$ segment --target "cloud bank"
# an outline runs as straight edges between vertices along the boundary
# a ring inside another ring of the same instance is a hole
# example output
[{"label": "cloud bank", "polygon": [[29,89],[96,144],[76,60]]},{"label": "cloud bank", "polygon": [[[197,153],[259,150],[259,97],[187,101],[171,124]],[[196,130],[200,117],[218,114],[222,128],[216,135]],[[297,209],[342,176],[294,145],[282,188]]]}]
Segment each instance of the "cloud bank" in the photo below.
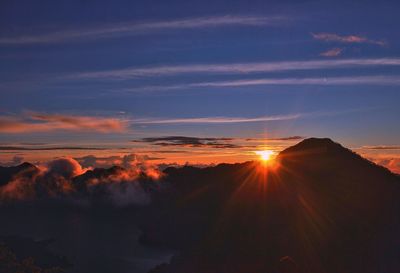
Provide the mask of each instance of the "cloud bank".
[{"label": "cloud bank", "polygon": [[33,113],[29,113],[28,115],[16,117],[14,116],[0,116],[0,133],[21,133],[44,132],[55,131],[59,130],[76,131],[96,132],[103,133],[122,132],[126,130],[126,124],[121,120],[113,118],[94,117],[70,115],[51,114]]},{"label": "cloud bank", "polygon": [[361,149],[376,150],[400,150],[400,146],[392,145],[378,145],[376,146],[362,146]]},{"label": "cloud bank", "polygon": [[230,143],[234,138],[202,138],[198,137],[176,136],[167,136],[165,137],[147,138],[143,138],[139,140],[134,140],[134,142],[139,142],[150,143],[154,145],[166,147],[171,146],[177,146],[191,148],[216,148],[220,149],[227,148],[240,148],[241,146],[231,143]]},{"label": "cloud bank", "polygon": [[[95,169],[91,170],[83,167],[78,161],[72,158],[59,158],[48,162],[40,166],[36,166],[26,163],[13,168],[14,173],[10,181],[6,181],[0,188],[0,203],[22,200],[34,200],[39,199],[67,202],[71,204],[85,205],[104,204],[109,204],[117,206],[140,205],[147,204],[151,199],[148,189],[157,185],[155,183],[163,174],[156,168],[151,165],[146,163],[144,158],[140,163],[135,155],[129,155],[124,158],[122,163],[129,168],[118,167],[114,167],[106,169]],[[147,180],[147,185],[142,182]]]},{"label": "cloud bank", "polygon": [[149,161],[156,160],[160,160],[164,158],[157,158],[146,155],[130,154],[121,156],[117,155],[107,156],[99,156],[89,155],[81,157],[75,158],[84,168],[109,168],[115,166],[120,166],[124,168],[129,169],[133,168],[138,169],[145,171],[150,167],[154,167],[150,163],[149,165]]},{"label": "cloud bank", "polygon": [[390,170],[395,173],[400,174],[400,158],[393,157],[391,158],[381,158],[377,157],[379,158],[370,158],[370,160],[389,169]]}]

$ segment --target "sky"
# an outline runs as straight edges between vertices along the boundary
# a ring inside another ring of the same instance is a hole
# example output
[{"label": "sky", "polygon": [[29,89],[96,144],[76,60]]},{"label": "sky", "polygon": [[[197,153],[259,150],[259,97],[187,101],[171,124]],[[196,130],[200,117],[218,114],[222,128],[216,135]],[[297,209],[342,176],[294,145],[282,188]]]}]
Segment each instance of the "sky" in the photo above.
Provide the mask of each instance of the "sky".
[{"label": "sky", "polygon": [[127,157],[159,164],[215,164],[221,162],[240,162],[258,158],[257,151],[268,149],[277,152],[308,137],[328,137],[396,172],[400,172],[400,107],[400,35],[398,31],[400,3],[392,1],[110,1],[4,1],[0,2],[0,164],[14,165],[24,161],[39,162],[63,156],[73,157],[90,166],[121,164]]}]

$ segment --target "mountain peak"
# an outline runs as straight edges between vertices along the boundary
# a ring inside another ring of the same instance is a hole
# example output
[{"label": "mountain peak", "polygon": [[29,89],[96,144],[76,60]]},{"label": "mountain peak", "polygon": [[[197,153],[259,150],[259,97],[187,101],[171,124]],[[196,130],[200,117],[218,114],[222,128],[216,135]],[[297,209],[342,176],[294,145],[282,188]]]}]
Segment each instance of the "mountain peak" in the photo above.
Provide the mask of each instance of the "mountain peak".
[{"label": "mountain peak", "polygon": [[290,154],[292,155],[297,154],[305,155],[306,154],[324,153],[335,154],[353,154],[353,152],[339,144],[335,142],[329,138],[316,138],[312,137],[314,138],[309,138],[305,139],[297,144],[286,149],[281,152],[279,156],[284,156]]},{"label": "mountain peak", "polygon": [[26,162],[16,166],[6,167],[1,167],[0,165],[0,186],[7,184],[14,176],[18,175],[22,175],[26,177],[31,177],[39,171],[39,169],[34,165],[30,163]]},{"label": "mountain peak", "polygon": [[32,169],[36,169],[36,166],[28,162],[24,162],[19,165],[15,167],[19,169],[21,170]]},{"label": "mountain peak", "polygon": [[312,138],[307,138],[301,141],[300,143],[304,144],[319,145],[328,145],[337,144],[332,139],[328,138],[324,138],[310,137]]}]

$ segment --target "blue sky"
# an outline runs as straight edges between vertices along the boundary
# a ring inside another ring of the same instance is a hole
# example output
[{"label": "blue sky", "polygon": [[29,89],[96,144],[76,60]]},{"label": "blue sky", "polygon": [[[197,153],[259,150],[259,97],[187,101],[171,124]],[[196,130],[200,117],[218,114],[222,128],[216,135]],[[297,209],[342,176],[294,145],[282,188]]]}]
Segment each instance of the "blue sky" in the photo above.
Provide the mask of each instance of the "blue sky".
[{"label": "blue sky", "polygon": [[[308,136],[329,137],[353,148],[371,145],[385,145],[385,159],[397,158],[400,132],[399,119],[400,55],[400,35],[396,28],[400,23],[398,12],[400,4],[394,1],[285,1],[159,1],[41,1],[2,1],[0,11],[0,138],[2,145],[29,144],[119,146],[135,150],[144,149],[150,144],[132,147],[129,140],[158,136],[178,136],[248,138],[280,138],[292,136]],[[8,161],[13,154],[8,152],[2,156]]]}]

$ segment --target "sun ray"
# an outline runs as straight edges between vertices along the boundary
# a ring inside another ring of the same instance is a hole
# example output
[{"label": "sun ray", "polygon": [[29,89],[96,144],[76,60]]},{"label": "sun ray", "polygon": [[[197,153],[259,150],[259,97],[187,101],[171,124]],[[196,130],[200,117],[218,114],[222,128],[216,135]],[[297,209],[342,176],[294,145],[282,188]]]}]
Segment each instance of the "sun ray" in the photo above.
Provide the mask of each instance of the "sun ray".
[{"label": "sun ray", "polygon": [[264,162],[270,161],[274,156],[275,154],[275,152],[271,150],[264,150],[260,151],[255,151],[255,154],[259,155],[261,161],[262,160]]}]

